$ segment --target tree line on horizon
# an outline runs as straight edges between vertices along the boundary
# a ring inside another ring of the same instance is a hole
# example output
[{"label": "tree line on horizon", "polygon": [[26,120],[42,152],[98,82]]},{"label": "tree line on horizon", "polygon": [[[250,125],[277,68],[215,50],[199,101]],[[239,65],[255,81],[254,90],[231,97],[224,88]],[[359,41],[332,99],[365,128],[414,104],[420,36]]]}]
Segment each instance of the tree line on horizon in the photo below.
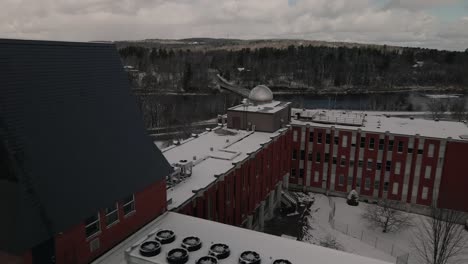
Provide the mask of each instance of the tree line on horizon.
[{"label": "tree line on horizon", "polygon": [[387,90],[416,87],[445,87],[465,89],[468,85],[468,51],[462,52],[412,48],[389,49],[384,46],[380,48],[372,47],[356,47],[290,46],[286,49],[269,48],[232,50],[214,50],[206,51],[178,50],[162,48],[147,48],[139,46],[128,46],[119,50],[123,63],[135,67],[140,73],[132,77],[135,88],[151,91],[204,92],[211,90],[216,86],[213,80],[216,72],[241,86],[249,88],[261,83],[268,85],[273,89],[304,89],[312,92],[332,88],[349,92]]}]

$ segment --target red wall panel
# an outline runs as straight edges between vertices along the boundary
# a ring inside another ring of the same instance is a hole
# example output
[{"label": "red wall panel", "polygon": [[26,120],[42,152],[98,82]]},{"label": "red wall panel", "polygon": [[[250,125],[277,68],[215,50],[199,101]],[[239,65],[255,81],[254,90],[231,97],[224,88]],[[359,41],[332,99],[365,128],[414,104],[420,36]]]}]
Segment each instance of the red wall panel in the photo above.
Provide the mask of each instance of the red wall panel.
[{"label": "red wall panel", "polygon": [[101,254],[114,246],[128,236],[164,212],[166,208],[166,186],[165,181],[159,181],[141,192],[135,194],[135,205],[136,211],[125,218],[121,204],[119,202],[119,222],[107,228],[105,224],[105,213],[103,209],[100,213],[101,232],[90,240],[99,238],[100,242],[100,248],[94,252],[90,252],[90,247],[85,234],[85,228],[84,224],[78,225],[56,236],[56,264],[76,264],[87,263]]}]

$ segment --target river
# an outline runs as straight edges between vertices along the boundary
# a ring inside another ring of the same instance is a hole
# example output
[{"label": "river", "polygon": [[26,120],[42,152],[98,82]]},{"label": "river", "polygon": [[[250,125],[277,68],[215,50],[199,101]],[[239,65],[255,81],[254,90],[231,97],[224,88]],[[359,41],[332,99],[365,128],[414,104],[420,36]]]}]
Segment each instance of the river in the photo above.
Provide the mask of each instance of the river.
[{"label": "river", "polygon": [[[213,118],[220,114],[224,114],[229,107],[240,104],[242,97],[228,93],[219,93],[210,95],[152,95],[138,96],[139,102],[147,127],[161,127],[188,124],[194,122]],[[339,109],[393,111],[424,111],[428,110],[427,105],[431,99],[420,93],[396,93],[394,94],[374,94],[352,95],[325,96],[309,95],[275,95],[275,100],[286,101],[292,102],[292,106],[298,108],[316,108]],[[448,105],[455,99],[452,98],[448,99],[441,99]],[[460,95],[465,102],[468,106],[468,95]]]}]

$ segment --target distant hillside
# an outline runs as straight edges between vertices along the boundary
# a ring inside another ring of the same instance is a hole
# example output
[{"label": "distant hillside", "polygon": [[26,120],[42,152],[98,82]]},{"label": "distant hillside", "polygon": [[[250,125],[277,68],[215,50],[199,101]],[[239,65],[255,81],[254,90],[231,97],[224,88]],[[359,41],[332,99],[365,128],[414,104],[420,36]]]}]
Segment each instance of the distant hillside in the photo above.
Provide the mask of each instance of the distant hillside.
[{"label": "distant hillside", "polygon": [[139,41],[116,42],[124,64],[135,67],[130,76],[135,88],[144,92],[176,92],[185,93],[217,91],[216,74],[219,74],[241,86],[250,88],[258,84],[266,84],[276,91],[307,93],[351,93],[388,92],[404,90],[435,89],[465,92],[468,86],[468,52],[459,52],[365,44],[300,40],[251,40],[192,38],[177,40],[165,40],[151,39]]},{"label": "distant hillside", "polygon": [[[188,38],[186,39],[173,40],[157,39],[149,39],[137,41],[120,41],[116,42],[118,48],[123,48],[129,46],[138,46],[148,48],[189,49],[197,51],[224,50],[240,50],[248,48],[252,49],[267,48],[271,48],[284,49],[292,45],[297,46],[309,46],[339,47],[345,47],[349,48],[358,47],[373,47],[380,50],[384,45],[367,44],[346,42],[332,42],[313,40],[289,39],[267,39],[249,40],[214,38]],[[391,46],[385,46],[385,48],[391,50],[398,49],[402,49],[401,47]]]}]

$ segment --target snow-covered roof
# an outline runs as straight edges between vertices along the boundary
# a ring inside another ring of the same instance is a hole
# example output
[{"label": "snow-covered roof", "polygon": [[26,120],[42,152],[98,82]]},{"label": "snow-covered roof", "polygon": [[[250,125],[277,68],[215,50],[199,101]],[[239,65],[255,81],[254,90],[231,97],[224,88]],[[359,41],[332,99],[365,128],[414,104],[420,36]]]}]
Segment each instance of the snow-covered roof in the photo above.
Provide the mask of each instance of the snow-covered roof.
[{"label": "snow-covered roof", "polygon": [[[445,139],[450,137],[454,140],[460,140],[467,141],[462,135],[468,135],[468,127],[464,122],[442,121],[429,120],[425,119],[395,117],[400,112],[375,112],[369,111],[365,112],[355,111],[331,110],[314,109],[292,109],[292,115],[294,118],[290,121],[294,125],[304,125],[309,124],[315,127],[322,127],[329,128],[333,126],[338,129],[353,130],[361,129],[364,132],[372,132],[383,133],[388,132],[395,135],[406,135],[413,136],[418,134],[422,137],[433,138],[443,138]],[[300,119],[295,118],[297,113],[300,113],[301,117]],[[403,115],[407,115],[406,111]]]},{"label": "snow-covered roof", "polygon": [[[124,242],[115,250],[99,259],[95,264],[124,264],[124,254],[127,259],[127,264],[146,263],[165,264],[168,251],[180,247],[183,239],[190,236],[198,237],[202,243],[201,248],[189,253],[188,263],[195,263],[201,257],[208,255],[210,247],[218,242],[227,245],[230,250],[230,255],[220,263],[237,263],[241,254],[245,251],[253,251],[259,254],[262,263],[272,263],[276,260],[281,259],[289,260],[293,264],[322,263],[339,264],[343,263],[354,264],[389,264],[386,262],[369,258],[289,239],[250,230],[175,213],[169,212],[159,218],[151,224],[152,229],[146,228],[146,232],[142,232],[136,237]],[[175,234],[175,241],[161,246],[161,251],[158,255],[151,257],[143,257],[139,251],[141,243],[150,240],[155,240],[155,234],[162,230],[172,230]]]},{"label": "snow-covered roof", "polygon": [[243,161],[252,153],[261,149],[263,144],[267,143],[287,130],[287,128],[281,129],[273,133],[245,131],[246,130],[234,130],[223,127],[217,127],[212,130],[203,133],[184,141],[179,145],[174,145],[162,150],[163,154],[171,165],[177,163],[181,160],[193,161],[194,164],[191,176],[171,188],[167,190],[167,195],[168,201],[172,201],[167,205],[169,210],[179,207],[196,195],[196,190],[202,190],[208,187],[218,179],[215,177],[225,174],[235,167],[235,163]]},{"label": "snow-covered roof", "polygon": [[251,103],[238,105],[230,108],[229,107],[228,111],[234,111],[249,112],[270,113],[275,113],[287,107],[291,103],[287,102],[273,101],[268,103],[256,104],[258,105]]}]

